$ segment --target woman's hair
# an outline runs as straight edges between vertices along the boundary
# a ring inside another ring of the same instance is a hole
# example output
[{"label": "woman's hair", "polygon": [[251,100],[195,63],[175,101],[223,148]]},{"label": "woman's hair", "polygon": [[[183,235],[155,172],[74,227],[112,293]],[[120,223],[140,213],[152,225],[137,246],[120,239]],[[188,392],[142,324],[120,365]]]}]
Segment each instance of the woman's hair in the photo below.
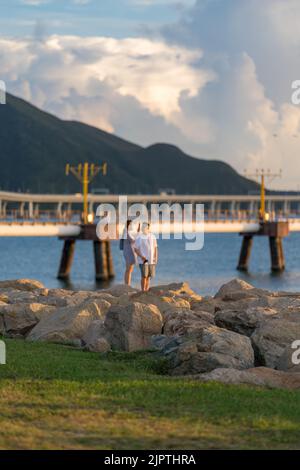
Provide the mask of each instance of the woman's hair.
[{"label": "woman's hair", "polygon": [[[128,230],[133,221],[132,219],[128,219],[126,223],[126,229]],[[141,224],[139,223],[137,227],[137,232],[139,233],[141,230]]]}]

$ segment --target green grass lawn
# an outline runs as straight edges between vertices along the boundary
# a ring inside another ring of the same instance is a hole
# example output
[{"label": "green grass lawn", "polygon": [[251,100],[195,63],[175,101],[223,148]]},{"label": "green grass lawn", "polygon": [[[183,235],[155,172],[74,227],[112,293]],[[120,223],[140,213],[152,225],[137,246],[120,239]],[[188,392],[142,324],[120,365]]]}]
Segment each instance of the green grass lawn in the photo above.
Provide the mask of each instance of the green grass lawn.
[{"label": "green grass lawn", "polygon": [[19,340],[7,340],[7,365],[0,367],[0,449],[187,449],[225,449],[282,448],[292,449],[300,447],[300,392],[263,390],[256,388],[208,384],[171,378],[163,375],[165,364],[156,360],[150,353],[138,353],[130,354],[112,353],[105,355],[83,352],[69,347],[42,343],[29,343]]}]

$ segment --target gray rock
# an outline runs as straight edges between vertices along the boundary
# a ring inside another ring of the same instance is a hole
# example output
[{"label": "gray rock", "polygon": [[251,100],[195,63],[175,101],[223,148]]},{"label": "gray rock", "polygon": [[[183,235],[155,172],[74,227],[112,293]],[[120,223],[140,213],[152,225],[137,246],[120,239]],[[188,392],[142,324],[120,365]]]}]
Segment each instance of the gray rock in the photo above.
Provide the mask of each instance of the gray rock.
[{"label": "gray rock", "polygon": [[103,290],[98,292],[105,293],[112,295],[114,297],[120,297],[124,295],[124,294],[129,295],[136,293],[137,293],[137,290],[131,287],[126,285],[120,284],[121,285],[116,285],[108,289]]},{"label": "gray rock", "polygon": [[43,317],[48,317],[53,311],[53,306],[52,308],[46,305],[35,303],[30,304],[12,304],[0,306],[0,317],[2,320],[2,331],[6,336],[15,337],[26,336],[38,323]]},{"label": "gray rock", "polygon": [[108,306],[104,300],[102,309],[99,304],[93,303],[87,303],[83,306],[67,307],[57,309],[50,315],[42,318],[41,320],[28,336],[27,340],[36,341],[45,341],[63,343],[74,344],[74,341],[82,340],[88,329],[92,321],[97,320],[104,320],[105,312]]},{"label": "gray rock", "polygon": [[172,307],[177,308],[190,309],[190,303],[186,299],[179,297],[173,296],[167,295],[169,296],[160,296],[155,294],[151,292],[140,292],[132,296],[131,301],[136,302],[142,303],[148,305],[155,305],[159,310],[164,318],[164,313]]},{"label": "gray rock", "polygon": [[239,279],[233,279],[233,280],[223,285],[220,289],[215,296],[215,299],[221,299],[224,301],[238,301],[244,299],[259,297],[268,295],[270,293],[265,290],[255,288],[251,285],[244,281]]},{"label": "gray rock", "polygon": [[270,316],[276,315],[279,313],[275,310],[270,308],[257,307],[253,307],[243,310],[238,309],[238,305],[236,310],[221,310],[215,314],[215,322],[217,326],[228,329],[247,336],[251,336],[255,330],[261,322],[266,320]]},{"label": "gray rock", "polygon": [[294,341],[300,339],[300,315],[297,313],[292,313],[290,314],[284,314],[277,318],[277,316],[261,323],[251,337],[252,343],[256,354],[257,364],[276,369],[275,368],[279,367],[279,361],[286,348],[291,346]]},{"label": "gray rock", "polygon": [[45,290],[45,286],[40,282],[35,280],[23,279],[19,279],[21,280],[14,280],[0,281],[0,289],[6,288],[18,290],[27,291]]},{"label": "gray rock", "polygon": [[170,363],[170,372],[174,375],[183,375],[204,373],[215,369],[221,367],[240,369],[246,369],[254,366],[254,353],[251,344],[250,339],[236,333],[213,326],[208,327],[204,327],[194,335],[182,337],[182,340],[176,349],[176,346],[171,353],[162,350],[162,354],[168,355]]},{"label": "gray rock", "polygon": [[300,373],[289,373],[275,370],[263,367],[259,367],[246,370],[238,370],[230,368],[220,368],[210,372],[190,377],[194,380],[197,379],[203,382],[215,381],[227,384],[241,384],[257,386],[270,388],[289,389],[300,389]]},{"label": "gray rock", "polygon": [[102,353],[110,351],[111,347],[108,339],[108,335],[103,320],[96,320],[92,321],[83,338],[83,344],[86,349],[93,352],[98,352]]},{"label": "gray rock", "polygon": [[165,296],[169,297],[173,297],[182,298],[189,301],[189,302],[194,301],[201,301],[203,297],[196,293],[190,288],[189,284],[185,282],[179,283],[173,283],[166,285],[161,285],[150,288],[150,293],[161,297]]},{"label": "gray rock", "polygon": [[134,351],[143,349],[147,349],[151,347],[151,336],[161,334],[163,324],[161,315],[156,306],[135,302],[124,306],[120,305],[112,306],[108,312],[105,319],[104,324],[109,337],[109,342],[113,349],[124,351]]},{"label": "gray rock", "polygon": [[168,336],[181,335],[189,335],[196,332],[204,326],[209,326],[210,324],[214,324],[214,316],[207,312],[200,312],[202,311],[195,312],[189,309],[183,308],[174,308],[174,307],[167,310],[164,314],[164,322],[163,333]]},{"label": "gray rock", "polygon": [[300,341],[297,341],[297,344],[294,345],[292,344],[286,347],[283,352],[278,361],[277,365],[277,369],[289,372],[299,372],[300,374]]}]

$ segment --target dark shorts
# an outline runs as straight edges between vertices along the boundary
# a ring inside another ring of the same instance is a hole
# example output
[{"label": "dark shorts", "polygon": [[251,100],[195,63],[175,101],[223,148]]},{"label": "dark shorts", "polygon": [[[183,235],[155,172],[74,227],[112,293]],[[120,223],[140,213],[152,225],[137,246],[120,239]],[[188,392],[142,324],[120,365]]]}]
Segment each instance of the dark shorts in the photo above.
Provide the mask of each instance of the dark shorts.
[{"label": "dark shorts", "polygon": [[152,264],[139,264],[140,268],[141,274],[143,278],[154,278],[156,273],[156,265]]}]

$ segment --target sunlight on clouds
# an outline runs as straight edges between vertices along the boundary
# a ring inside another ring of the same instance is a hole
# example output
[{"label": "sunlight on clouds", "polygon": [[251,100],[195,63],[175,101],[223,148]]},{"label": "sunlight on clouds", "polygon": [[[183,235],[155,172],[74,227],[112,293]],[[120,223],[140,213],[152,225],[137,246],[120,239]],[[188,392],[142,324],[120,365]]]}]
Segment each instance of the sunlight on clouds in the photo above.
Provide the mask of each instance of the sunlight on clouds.
[{"label": "sunlight on clouds", "polygon": [[[186,100],[196,96],[207,83],[214,79],[214,75],[209,71],[194,67],[194,63],[202,58],[202,52],[188,50],[183,47],[170,46],[163,42],[140,38],[119,39],[100,37],[81,38],[72,36],[55,36],[45,37],[42,41],[26,40],[0,40],[0,51],[3,56],[2,70],[11,90],[20,94],[25,98],[46,109],[58,109],[64,118],[83,119],[87,122],[110,131],[114,130],[109,104],[101,97],[101,110],[94,105],[99,97],[110,96],[110,105],[123,97],[132,97],[137,104],[155,116],[160,116],[190,137],[193,133],[186,118],[181,115],[181,102],[183,95]],[[202,125],[201,140],[207,141],[208,126],[199,115],[197,134]],[[90,106],[80,111],[79,96],[85,97]]]}]

